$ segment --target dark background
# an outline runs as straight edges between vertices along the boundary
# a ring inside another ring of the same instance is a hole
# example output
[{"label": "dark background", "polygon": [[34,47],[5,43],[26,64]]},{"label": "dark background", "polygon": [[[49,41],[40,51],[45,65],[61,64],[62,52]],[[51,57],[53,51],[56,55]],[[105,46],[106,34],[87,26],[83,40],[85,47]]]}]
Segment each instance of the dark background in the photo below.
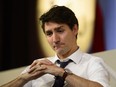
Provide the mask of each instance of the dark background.
[{"label": "dark background", "polygon": [[[29,65],[34,59],[44,57],[44,55],[40,45],[38,41],[37,31],[36,12],[36,5],[37,1],[35,0],[0,0],[0,71],[23,66]],[[97,52],[105,50],[104,49],[103,35],[102,28],[102,17],[101,12],[99,8],[99,6],[97,6],[96,9],[96,16],[95,27],[95,31],[93,43],[91,49],[91,53],[93,52]]]},{"label": "dark background", "polygon": [[30,64],[35,59],[38,57],[38,58],[43,57],[43,54],[38,42],[37,34],[36,19],[36,0],[0,0],[0,70],[4,70],[12,68],[14,68]]}]

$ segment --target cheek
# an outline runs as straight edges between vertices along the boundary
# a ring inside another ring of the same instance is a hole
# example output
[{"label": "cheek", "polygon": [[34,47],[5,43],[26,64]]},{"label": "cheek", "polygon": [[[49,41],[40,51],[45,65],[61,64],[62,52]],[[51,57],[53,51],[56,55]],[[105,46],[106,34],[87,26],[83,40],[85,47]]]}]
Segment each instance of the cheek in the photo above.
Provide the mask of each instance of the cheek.
[{"label": "cheek", "polygon": [[64,39],[67,41],[69,41],[73,39],[73,35],[70,33],[66,33],[68,34],[64,35]]},{"label": "cheek", "polygon": [[68,44],[66,45],[70,45],[73,44],[75,40],[74,41],[75,37],[75,36],[71,34],[69,34],[65,36],[64,42]]},{"label": "cheek", "polygon": [[48,37],[47,36],[47,40],[50,45],[52,43],[52,39]]}]

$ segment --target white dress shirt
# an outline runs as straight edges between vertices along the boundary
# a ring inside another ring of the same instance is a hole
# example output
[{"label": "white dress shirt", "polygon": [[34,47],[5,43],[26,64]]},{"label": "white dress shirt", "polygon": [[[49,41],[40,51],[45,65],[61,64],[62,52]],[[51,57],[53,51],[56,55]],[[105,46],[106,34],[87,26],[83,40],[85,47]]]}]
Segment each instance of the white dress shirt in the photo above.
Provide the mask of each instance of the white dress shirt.
[{"label": "white dress shirt", "polygon": [[[110,87],[109,84],[109,79],[110,77],[107,71],[104,67],[102,63],[103,63],[103,60],[101,58],[97,57],[94,56],[86,53],[81,52],[79,48],[78,50],[73,53],[73,54],[66,58],[66,60],[63,61],[66,61],[68,59],[70,59],[74,62],[69,63],[65,68],[69,69],[70,71],[76,75],[77,75],[86,79],[87,79],[100,83],[102,85],[104,86],[102,87]],[[25,87],[52,87],[52,84],[53,86],[55,80],[53,75],[47,74],[44,75],[37,79],[30,81],[23,86]],[[51,62],[56,63],[56,59],[57,60],[59,59],[56,54],[54,57],[50,57],[48,58]],[[23,73],[27,71],[28,70],[28,66],[23,72]],[[69,87],[67,83],[66,83],[64,87]],[[56,65],[58,65],[57,63]]]}]

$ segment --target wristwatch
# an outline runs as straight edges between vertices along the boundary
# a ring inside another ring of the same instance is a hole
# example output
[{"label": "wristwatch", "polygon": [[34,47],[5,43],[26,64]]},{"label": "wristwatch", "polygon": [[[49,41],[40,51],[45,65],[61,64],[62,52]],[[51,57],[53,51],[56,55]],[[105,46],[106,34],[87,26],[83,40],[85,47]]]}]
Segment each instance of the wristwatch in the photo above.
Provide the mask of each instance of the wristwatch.
[{"label": "wristwatch", "polygon": [[65,81],[65,79],[68,75],[72,75],[73,73],[68,69],[64,69],[65,72],[64,73],[62,77],[64,79]]}]

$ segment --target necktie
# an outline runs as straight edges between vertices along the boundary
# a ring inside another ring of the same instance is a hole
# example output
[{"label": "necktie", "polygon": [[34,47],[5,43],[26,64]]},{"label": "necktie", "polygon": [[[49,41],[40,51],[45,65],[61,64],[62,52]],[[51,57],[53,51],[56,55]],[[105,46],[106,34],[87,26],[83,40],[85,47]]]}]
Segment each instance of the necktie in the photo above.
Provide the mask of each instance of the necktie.
[{"label": "necktie", "polygon": [[[53,86],[54,87],[63,87],[64,85],[64,79],[63,78],[59,76],[55,76],[55,82]],[[56,60],[58,61],[56,62],[60,64],[60,67],[64,68],[71,62],[73,61],[69,59],[68,61],[64,62],[60,62],[60,60]]]}]

